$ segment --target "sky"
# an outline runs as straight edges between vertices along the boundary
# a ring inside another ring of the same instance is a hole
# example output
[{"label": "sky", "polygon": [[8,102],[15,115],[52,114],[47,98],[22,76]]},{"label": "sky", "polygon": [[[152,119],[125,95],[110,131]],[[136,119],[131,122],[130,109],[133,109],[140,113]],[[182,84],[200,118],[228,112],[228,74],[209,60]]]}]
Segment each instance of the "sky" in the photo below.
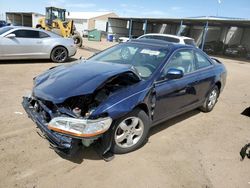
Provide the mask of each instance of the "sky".
[{"label": "sky", "polygon": [[149,17],[164,18],[168,17],[175,18],[194,17],[199,16],[218,16],[225,17],[246,18],[250,18],[250,0],[146,0],[85,0],[18,0],[0,0],[0,19],[4,19],[5,12],[11,11],[20,12],[18,11],[29,12],[35,12],[44,14],[46,6],[55,6],[67,9],[67,11],[110,11],[114,12],[120,16],[125,17]]}]

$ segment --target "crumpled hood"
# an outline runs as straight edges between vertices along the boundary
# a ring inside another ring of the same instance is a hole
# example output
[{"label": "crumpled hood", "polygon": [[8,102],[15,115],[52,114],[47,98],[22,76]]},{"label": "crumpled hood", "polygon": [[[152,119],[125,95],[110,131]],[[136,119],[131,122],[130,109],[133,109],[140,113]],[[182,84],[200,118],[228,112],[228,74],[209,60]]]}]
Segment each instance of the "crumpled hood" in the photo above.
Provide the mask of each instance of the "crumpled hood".
[{"label": "crumpled hood", "polygon": [[89,61],[78,61],[75,63],[64,65],[59,66],[50,69],[42,74],[36,77],[34,83],[33,94],[35,97],[50,101],[54,103],[61,103],[70,97],[81,95],[90,94],[94,92],[97,88],[110,78],[116,75],[130,71],[137,75],[139,80],[140,79],[133,69],[131,65],[125,65],[110,63],[99,62]]}]

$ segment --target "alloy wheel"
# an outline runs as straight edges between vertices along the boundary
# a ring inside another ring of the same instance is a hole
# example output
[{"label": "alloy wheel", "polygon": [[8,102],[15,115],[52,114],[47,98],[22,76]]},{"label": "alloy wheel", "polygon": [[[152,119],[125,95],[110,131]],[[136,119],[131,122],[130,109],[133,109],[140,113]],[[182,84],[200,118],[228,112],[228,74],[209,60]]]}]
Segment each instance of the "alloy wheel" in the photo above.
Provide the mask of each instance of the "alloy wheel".
[{"label": "alloy wheel", "polygon": [[115,142],[119,147],[124,148],[129,148],[135,145],[141,138],[143,134],[144,130],[144,125],[141,119],[137,117],[128,117],[119,124],[116,129],[114,137],[115,141]]},{"label": "alloy wheel", "polygon": [[214,89],[210,94],[208,98],[208,107],[211,108],[214,106],[217,100],[217,96],[218,94],[216,90]]},{"label": "alloy wheel", "polygon": [[59,48],[56,48],[53,55],[53,59],[57,62],[64,62],[67,57],[67,53],[66,49],[62,47],[57,47]]}]

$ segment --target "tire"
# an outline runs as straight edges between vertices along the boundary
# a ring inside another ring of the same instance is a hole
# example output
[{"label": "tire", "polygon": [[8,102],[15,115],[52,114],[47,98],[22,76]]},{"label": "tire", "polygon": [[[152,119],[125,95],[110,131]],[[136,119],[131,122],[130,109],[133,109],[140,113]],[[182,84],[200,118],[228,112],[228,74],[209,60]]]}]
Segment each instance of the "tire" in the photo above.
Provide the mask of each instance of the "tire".
[{"label": "tire", "polygon": [[217,86],[214,86],[211,90],[207,96],[205,101],[202,107],[200,107],[200,110],[203,112],[208,112],[212,111],[214,107],[217,102],[219,95],[219,90]]},{"label": "tire", "polygon": [[78,34],[76,34],[72,36],[73,39],[77,47],[82,47],[82,37]]},{"label": "tire", "polygon": [[66,62],[66,61],[68,58],[68,52],[66,48],[62,46],[57,46],[59,47],[56,47],[52,50],[51,55],[51,60],[54,62],[58,63],[62,63]]},{"label": "tire", "polygon": [[139,109],[135,109],[135,110],[123,117],[116,121],[114,127],[115,125],[114,131],[112,137],[113,137],[112,142],[111,151],[116,154],[122,154],[126,153],[131,152],[141,147],[147,141],[149,128],[149,118],[145,112],[143,110]]}]

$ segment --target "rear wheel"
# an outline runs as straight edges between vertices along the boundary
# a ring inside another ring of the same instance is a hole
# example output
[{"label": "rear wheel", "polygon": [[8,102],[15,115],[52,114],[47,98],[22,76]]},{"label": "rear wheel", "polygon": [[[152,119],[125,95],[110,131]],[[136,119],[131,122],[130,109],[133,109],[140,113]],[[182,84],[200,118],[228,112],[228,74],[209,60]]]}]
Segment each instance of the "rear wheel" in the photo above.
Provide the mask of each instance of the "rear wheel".
[{"label": "rear wheel", "polygon": [[51,55],[51,60],[57,63],[61,63],[65,62],[68,58],[68,52],[66,48],[61,46],[57,46],[59,47],[56,47],[52,50]]},{"label": "rear wheel", "polygon": [[137,149],[143,145],[147,139],[149,128],[149,119],[147,115],[144,111],[139,109],[135,109],[135,110],[127,115],[116,122],[115,127],[115,131],[113,135],[113,141],[111,149],[114,153],[120,154],[127,153],[133,151]]},{"label": "rear wheel", "polygon": [[202,107],[200,107],[200,110],[204,112],[208,112],[212,111],[218,99],[219,95],[219,90],[217,86],[214,86],[208,95]]}]

